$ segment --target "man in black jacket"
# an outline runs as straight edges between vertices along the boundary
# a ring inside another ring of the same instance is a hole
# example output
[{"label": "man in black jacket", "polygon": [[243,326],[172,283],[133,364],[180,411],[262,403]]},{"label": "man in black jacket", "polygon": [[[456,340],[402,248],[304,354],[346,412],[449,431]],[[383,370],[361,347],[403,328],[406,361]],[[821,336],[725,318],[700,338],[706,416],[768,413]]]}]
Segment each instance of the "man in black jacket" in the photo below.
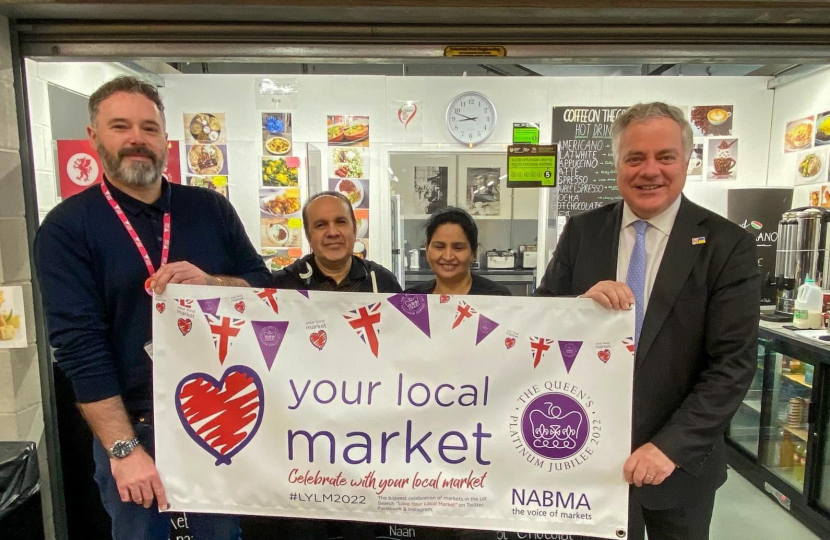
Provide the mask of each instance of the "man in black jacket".
[{"label": "man in black jacket", "polygon": [[353,255],[357,229],[355,216],[350,201],[339,192],[325,191],[311,197],[303,208],[303,223],[307,239],[311,245],[312,253],[281,270],[273,273],[273,288],[284,289],[349,292],[369,292],[392,293],[401,292],[401,287],[392,273],[380,265]]},{"label": "man in black jacket", "polygon": [[[692,203],[682,195],[692,143],[692,131],[681,110],[662,103],[636,104],[616,119],[611,131],[619,190],[624,200],[571,218],[566,226],[537,293],[542,296],[585,296],[610,309],[634,309],[636,354],[633,381],[632,453],[623,469],[631,490],[631,521],[643,516],[650,540],[708,540],[716,489],[726,481],[725,430],[747,391],[755,371],[759,312],[759,273],[754,239],[737,225]],[[629,539],[642,538],[642,532],[629,530]]]},{"label": "man in black jacket", "polygon": [[[303,223],[307,239],[311,245],[312,253],[281,270],[273,273],[273,287],[279,289],[351,292],[397,293],[403,292],[393,273],[380,265],[353,255],[357,230],[356,219],[350,202],[343,194],[333,191],[323,191],[309,198],[302,210]],[[375,524],[371,523],[307,520],[292,520],[283,520],[281,525],[286,537],[311,540],[325,540],[329,538],[340,538],[344,540],[361,540],[375,537]]]}]

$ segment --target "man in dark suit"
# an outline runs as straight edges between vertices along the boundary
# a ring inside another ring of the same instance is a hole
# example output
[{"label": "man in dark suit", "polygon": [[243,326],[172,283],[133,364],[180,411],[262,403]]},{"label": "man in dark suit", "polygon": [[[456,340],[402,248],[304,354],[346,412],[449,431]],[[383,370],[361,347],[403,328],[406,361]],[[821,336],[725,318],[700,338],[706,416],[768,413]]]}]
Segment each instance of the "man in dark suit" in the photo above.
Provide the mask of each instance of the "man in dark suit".
[{"label": "man in dark suit", "polygon": [[[631,484],[630,523],[645,523],[650,539],[708,540],[716,489],[726,481],[724,432],[748,389],[755,370],[759,313],[759,275],[754,239],[735,224],[692,203],[682,195],[693,142],[691,128],[679,109],[660,103],[634,105],[618,117],[611,129],[618,187],[623,200],[569,219],[537,293],[543,296],[582,295],[610,309],[635,309],[636,352],[633,385],[632,453],[624,466],[625,480]],[[633,525],[628,538],[642,538],[642,526]]]}]

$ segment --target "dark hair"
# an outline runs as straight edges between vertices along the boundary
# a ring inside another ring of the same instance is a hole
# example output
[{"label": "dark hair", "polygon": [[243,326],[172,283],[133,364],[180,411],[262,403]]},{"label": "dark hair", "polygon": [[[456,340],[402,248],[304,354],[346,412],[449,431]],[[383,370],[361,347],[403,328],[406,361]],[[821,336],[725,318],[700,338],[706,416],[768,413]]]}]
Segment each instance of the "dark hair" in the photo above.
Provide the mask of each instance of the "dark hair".
[{"label": "dark hair", "polygon": [[439,226],[446,224],[455,224],[459,225],[467,238],[475,257],[478,247],[478,228],[472,216],[466,211],[460,208],[449,206],[431,215],[425,226],[426,230],[426,242],[427,247]]},{"label": "dark hair", "polygon": [[335,197],[345,204],[349,211],[353,227],[356,228],[356,220],[353,207],[350,200],[346,196],[339,192],[335,191],[322,191],[310,197],[305,203],[302,209],[302,217],[304,230],[307,236],[309,232],[308,213],[308,208],[312,202],[322,197]]},{"label": "dark hair", "polygon": [[132,94],[138,94],[144,96],[155,104],[159,111],[164,122],[165,121],[164,106],[160,96],[155,86],[147,82],[135,77],[125,76],[120,76],[104,84],[95,91],[90,97],[88,103],[88,108],[91,125],[95,124],[100,105],[102,102],[116,93],[122,92]]}]

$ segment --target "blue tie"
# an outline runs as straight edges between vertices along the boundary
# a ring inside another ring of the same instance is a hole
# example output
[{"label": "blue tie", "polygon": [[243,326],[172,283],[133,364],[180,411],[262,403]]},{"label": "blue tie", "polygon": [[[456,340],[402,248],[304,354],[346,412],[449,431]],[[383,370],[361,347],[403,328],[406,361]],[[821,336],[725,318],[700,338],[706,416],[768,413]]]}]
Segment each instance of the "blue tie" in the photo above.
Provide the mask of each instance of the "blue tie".
[{"label": "blue tie", "polygon": [[635,344],[638,344],[643,322],[645,310],[644,294],[645,290],[646,258],[646,233],[649,223],[645,221],[639,220],[632,223],[636,231],[636,239],[634,247],[632,251],[627,273],[626,282],[633,293],[635,298]]}]

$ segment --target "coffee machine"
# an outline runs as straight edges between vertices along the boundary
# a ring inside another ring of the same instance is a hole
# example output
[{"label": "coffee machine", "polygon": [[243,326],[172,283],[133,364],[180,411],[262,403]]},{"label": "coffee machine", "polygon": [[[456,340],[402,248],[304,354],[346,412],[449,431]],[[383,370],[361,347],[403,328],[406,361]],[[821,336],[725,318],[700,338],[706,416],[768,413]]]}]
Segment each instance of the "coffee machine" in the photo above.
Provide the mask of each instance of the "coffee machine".
[{"label": "coffee machine", "polygon": [[770,320],[785,321],[792,320],[795,301],[798,289],[809,276],[823,289],[830,287],[830,209],[818,207],[802,207],[791,209],[784,213],[779,221],[776,254],[775,275],[767,277],[768,283],[775,286],[777,290],[774,316],[764,318]]}]

